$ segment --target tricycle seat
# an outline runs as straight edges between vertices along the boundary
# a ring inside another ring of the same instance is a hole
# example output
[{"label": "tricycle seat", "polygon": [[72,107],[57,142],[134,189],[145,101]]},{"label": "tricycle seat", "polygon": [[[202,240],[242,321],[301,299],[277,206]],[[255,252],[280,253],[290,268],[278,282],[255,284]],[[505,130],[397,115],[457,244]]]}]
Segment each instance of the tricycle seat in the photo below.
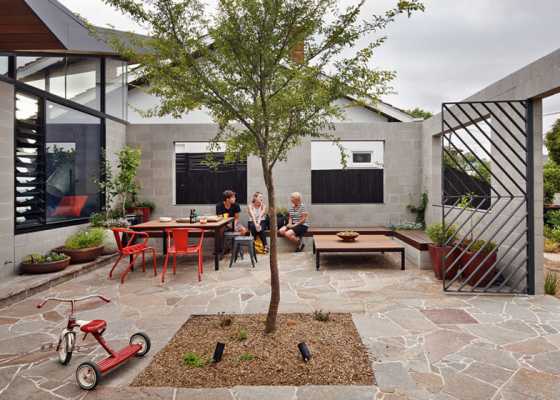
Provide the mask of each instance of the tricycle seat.
[{"label": "tricycle seat", "polygon": [[106,327],[106,321],[102,320],[93,320],[88,323],[80,327],[81,330],[86,333],[101,333]]}]

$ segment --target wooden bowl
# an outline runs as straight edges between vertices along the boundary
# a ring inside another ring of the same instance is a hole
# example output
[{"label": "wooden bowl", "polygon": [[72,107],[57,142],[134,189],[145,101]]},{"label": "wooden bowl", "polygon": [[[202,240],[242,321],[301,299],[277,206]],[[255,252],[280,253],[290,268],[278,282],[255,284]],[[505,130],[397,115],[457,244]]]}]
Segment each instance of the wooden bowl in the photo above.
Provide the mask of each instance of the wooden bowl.
[{"label": "wooden bowl", "polygon": [[356,240],[359,236],[359,233],[351,231],[347,231],[343,232],[338,232],[337,235],[342,241],[348,242],[352,242]]}]

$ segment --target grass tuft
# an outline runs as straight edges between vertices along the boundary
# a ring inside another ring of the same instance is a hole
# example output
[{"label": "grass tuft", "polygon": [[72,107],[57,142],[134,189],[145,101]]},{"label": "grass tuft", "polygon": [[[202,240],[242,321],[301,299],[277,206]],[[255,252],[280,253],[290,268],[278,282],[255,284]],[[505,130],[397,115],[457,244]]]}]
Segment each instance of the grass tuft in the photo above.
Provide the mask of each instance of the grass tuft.
[{"label": "grass tuft", "polygon": [[183,364],[191,367],[200,368],[205,366],[206,362],[199,356],[196,353],[192,352],[188,352],[183,355]]},{"label": "grass tuft", "polygon": [[556,272],[548,271],[545,277],[544,289],[546,294],[551,295],[555,295],[557,291],[557,286],[558,282],[557,280],[557,276]]}]

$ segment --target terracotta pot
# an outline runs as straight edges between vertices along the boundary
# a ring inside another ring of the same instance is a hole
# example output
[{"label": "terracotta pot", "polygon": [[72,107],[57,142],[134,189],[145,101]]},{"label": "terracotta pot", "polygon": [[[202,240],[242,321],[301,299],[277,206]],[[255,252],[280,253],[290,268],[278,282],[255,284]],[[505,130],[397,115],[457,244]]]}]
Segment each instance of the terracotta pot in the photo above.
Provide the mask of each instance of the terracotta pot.
[{"label": "terracotta pot", "polygon": [[40,263],[28,263],[22,262],[20,265],[20,272],[28,274],[36,274],[56,272],[60,271],[64,269],[69,265],[70,261],[70,257],[66,257],[65,259],[57,261]]},{"label": "terracotta pot", "polygon": [[[442,280],[443,278],[443,257],[449,253],[453,247],[451,246],[438,246],[432,244],[428,245],[428,246],[434,272],[437,279]],[[457,274],[460,266],[460,262],[456,262],[454,266],[450,269],[451,266],[459,256],[460,252],[459,250],[455,250],[451,255],[447,257],[446,262],[446,280],[453,279]]]},{"label": "terracotta pot", "polygon": [[[467,251],[461,258],[461,264],[464,266],[470,262],[462,274],[463,277],[469,285],[478,287],[485,286],[496,276],[498,271],[494,268],[477,284],[477,283],[482,277],[497,261],[497,252],[495,252],[485,261],[484,260],[488,254],[487,252],[482,252],[475,257],[476,252]],[[476,273],[474,272],[483,261],[484,262]]]},{"label": "terracotta pot", "polygon": [[104,246],[103,245],[91,248],[79,249],[68,249],[63,247],[58,250],[67,255],[71,258],[71,263],[73,264],[89,262],[93,261],[99,257],[102,254]]}]

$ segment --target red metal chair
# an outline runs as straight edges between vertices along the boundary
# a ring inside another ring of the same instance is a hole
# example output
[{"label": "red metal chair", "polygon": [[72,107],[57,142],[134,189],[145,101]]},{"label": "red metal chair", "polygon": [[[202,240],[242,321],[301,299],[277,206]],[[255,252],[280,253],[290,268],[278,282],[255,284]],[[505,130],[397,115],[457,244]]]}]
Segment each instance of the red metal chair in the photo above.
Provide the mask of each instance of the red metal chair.
[{"label": "red metal chair", "polygon": [[[167,241],[167,251],[161,276],[162,283],[164,283],[165,275],[167,268],[169,256],[173,254],[173,274],[176,274],[176,261],[177,255],[190,254],[198,254],[198,281],[201,281],[201,277],[203,273],[203,260],[202,245],[204,237],[204,230],[195,228],[182,228],[178,229],[166,229]],[[194,246],[189,245],[189,234],[193,232],[197,232],[201,234],[198,241]]]},{"label": "red metal chair", "polygon": [[[154,276],[157,276],[156,261],[156,250],[148,245],[149,234],[145,232],[138,232],[125,228],[112,228],[120,255],[111,269],[109,275],[109,279],[111,279],[114,270],[121,260],[123,256],[130,256],[131,258],[129,265],[121,275],[121,283],[124,283],[124,279],[133,267],[138,255],[142,254],[143,273],[146,271],[145,254],[146,251],[152,251]],[[134,243],[137,236],[143,237],[143,241],[139,243]],[[124,237],[126,234],[126,244]]]}]

